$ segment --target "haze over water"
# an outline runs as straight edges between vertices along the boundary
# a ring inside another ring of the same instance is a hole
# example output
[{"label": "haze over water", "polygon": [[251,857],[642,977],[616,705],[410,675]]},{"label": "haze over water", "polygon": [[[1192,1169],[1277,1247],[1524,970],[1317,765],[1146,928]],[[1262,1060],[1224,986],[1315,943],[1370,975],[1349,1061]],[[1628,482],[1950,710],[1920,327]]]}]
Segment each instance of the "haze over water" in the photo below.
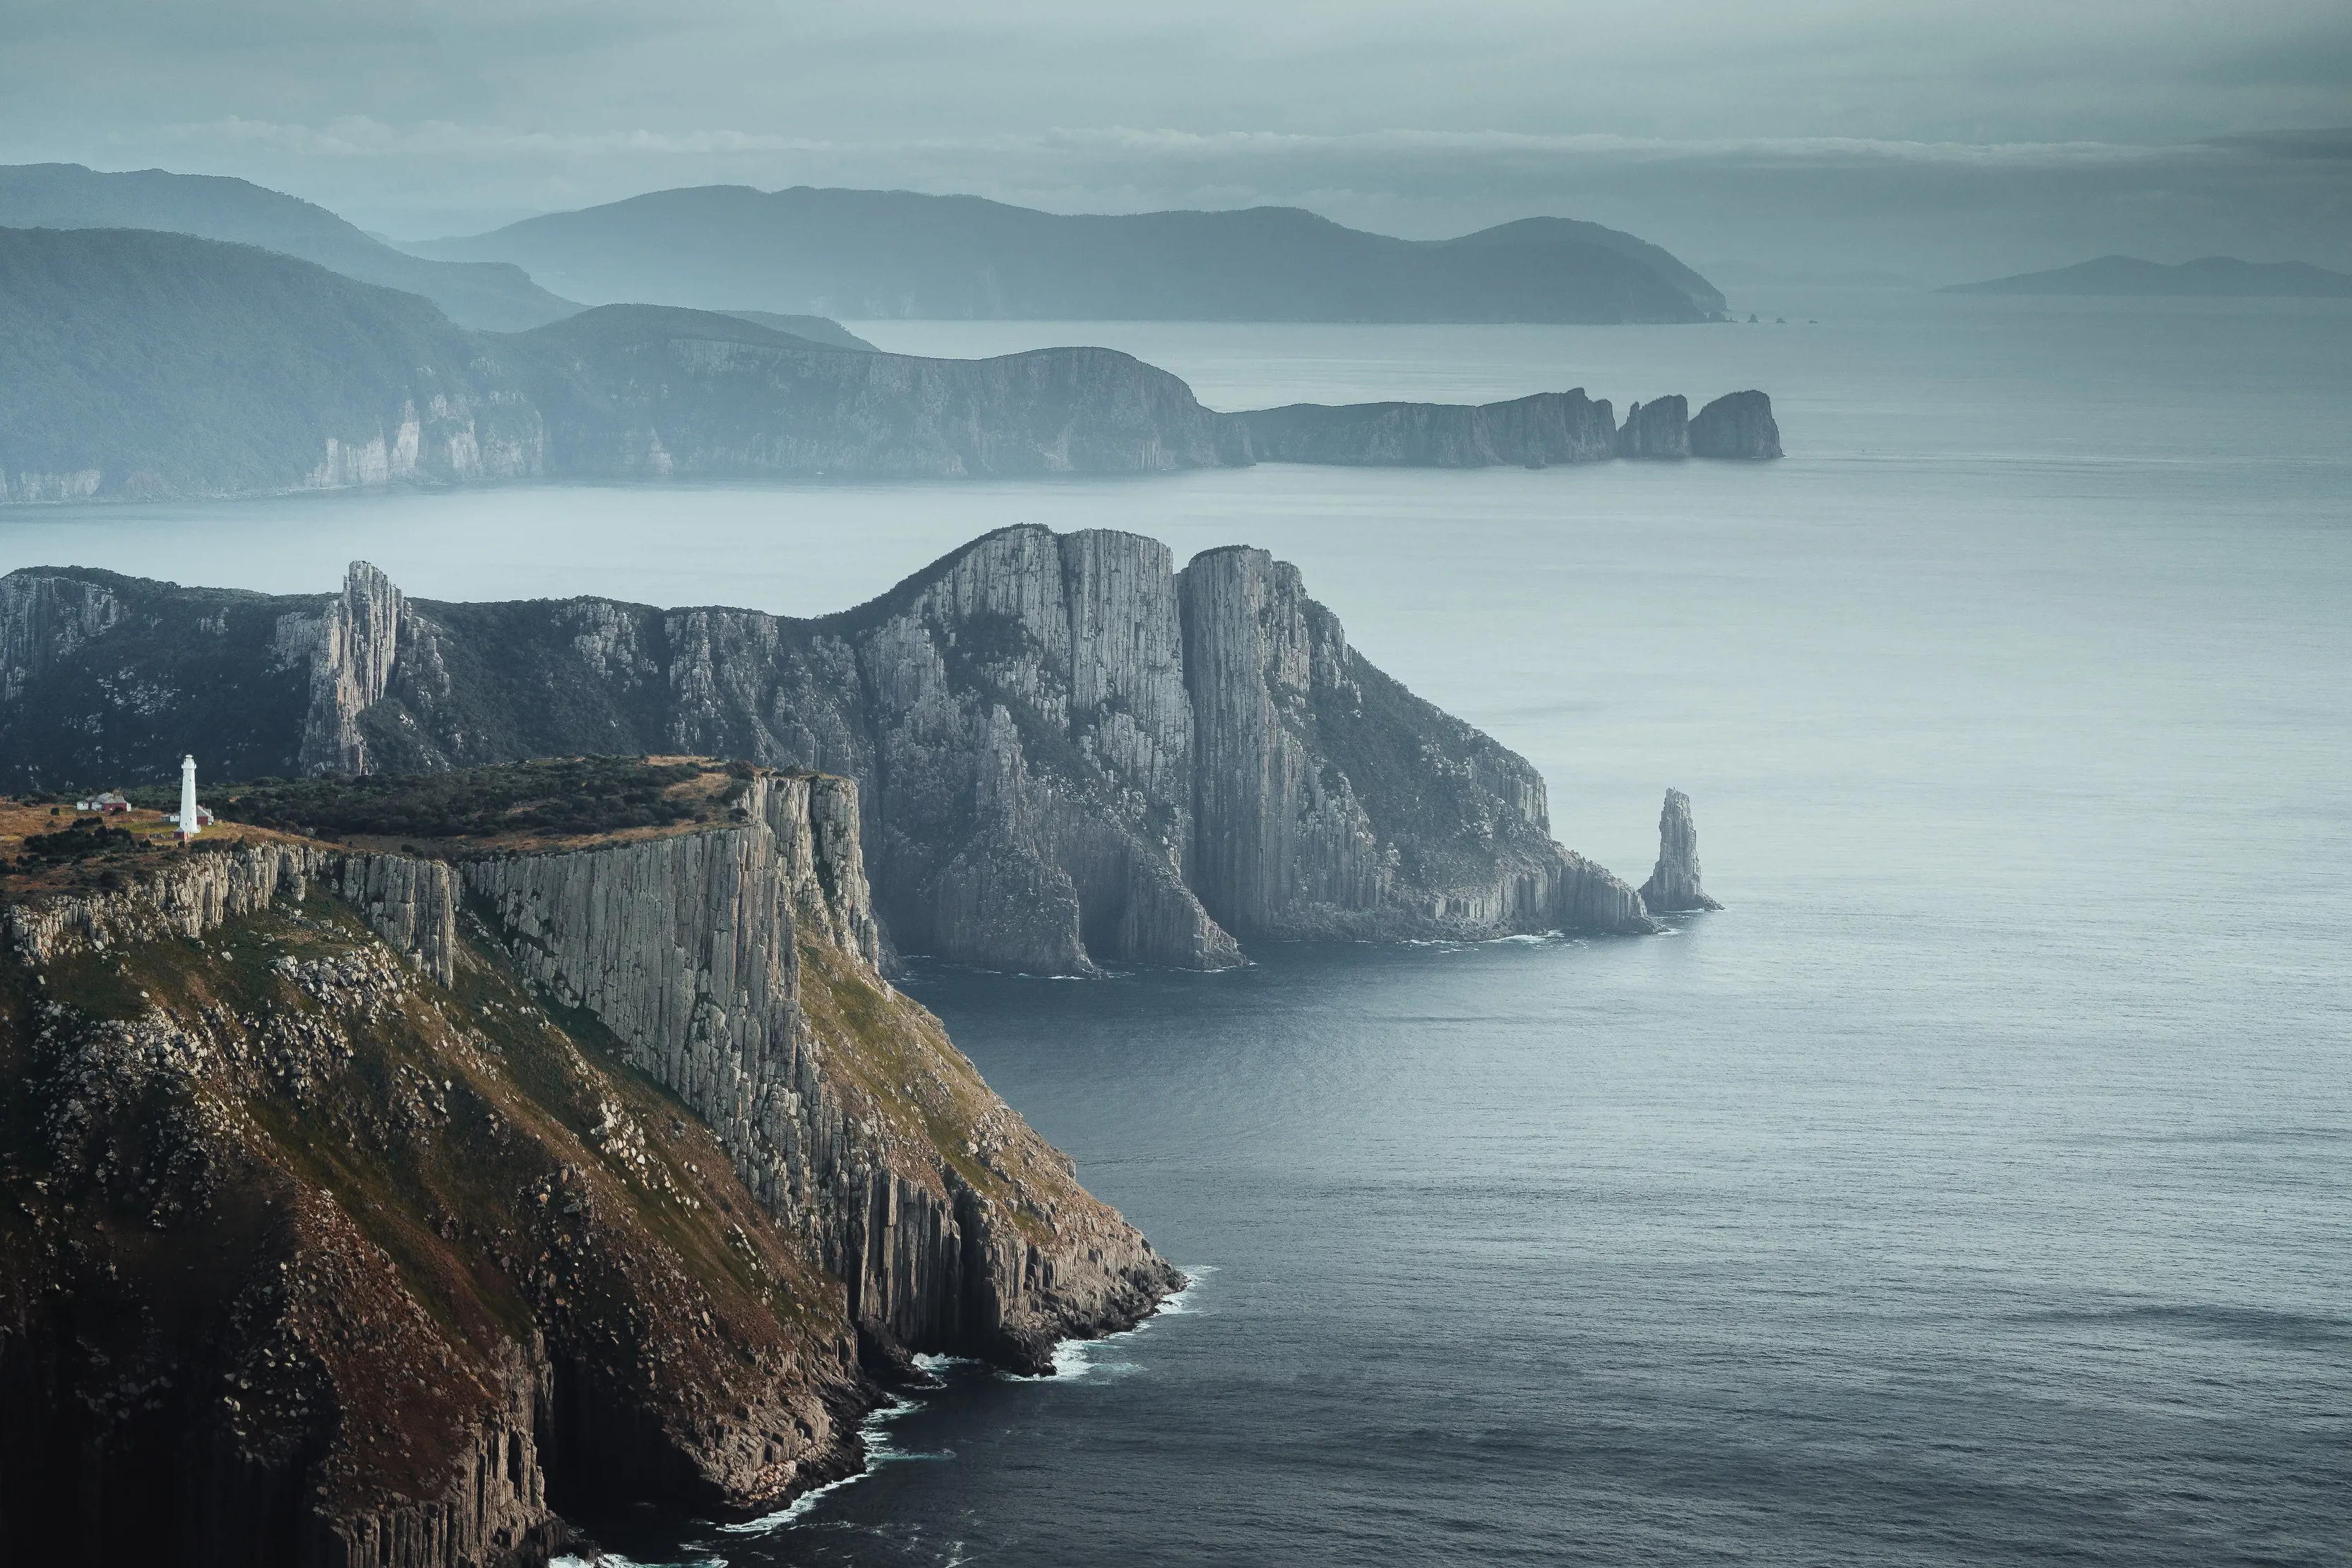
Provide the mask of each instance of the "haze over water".
[{"label": "haze over water", "polygon": [[628,1521],[610,1539],[639,1560],[751,1563],[2327,1563],[2352,1539],[2352,984],[2346,963],[2352,862],[2352,308],[2305,302],[2049,302],[1786,292],[1770,304],[1791,326],[1600,329],[887,322],[857,329],[889,349],[965,354],[1081,340],[1129,349],[1187,377],[1214,407],[1388,397],[1489,398],[1578,384],[1613,400],[1761,386],[1774,394],[1789,460],[1455,473],[1279,467],[1118,481],[835,486],[553,487],[0,515],[0,568],[63,561],[274,591],[322,591],[360,555],[427,599],[598,593],[813,613],[846,606],[988,527],[1129,528],[1193,549],[1249,541],[1294,560],[1371,660],[1543,768],[1560,839],[1640,881],[1665,786],[1694,796],[1708,887],[1730,907],[1663,938],[1404,949],[1265,949],[1252,971],[1063,984],[919,967],[908,981],[1001,1091],[1200,1283],[1176,1313],[1076,1358],[1083,1373],[1039,1385],[950,1367],[947,1390],[887,1426],[896,1461],[763,1534]]}]

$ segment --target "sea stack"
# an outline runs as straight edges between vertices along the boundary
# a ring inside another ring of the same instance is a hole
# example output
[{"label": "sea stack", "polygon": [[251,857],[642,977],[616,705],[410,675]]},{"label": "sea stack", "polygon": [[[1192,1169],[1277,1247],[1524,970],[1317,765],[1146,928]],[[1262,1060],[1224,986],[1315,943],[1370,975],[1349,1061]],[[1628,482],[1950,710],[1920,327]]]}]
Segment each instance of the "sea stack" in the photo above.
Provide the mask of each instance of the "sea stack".
[{"label": "sea stack", "polygon": [[1727,394],[1710,402],[1690,422],[1688,431],[1689,455],[1699,457],[1751,461],[1776,459],[1783,455],[1779,432],[1769,396],[1760,391],[1749,390]]},{"label": "sea stack", "polygon": [[1641,891],[1644,905],[1653,914],[1682,913],[1723,907],[1703,891],[1689,798],[1678,789],[1666,790],[1660,822],[1661,852],[1653,873]]},{"label": "sea stack", "polygon": [[1678,394],[1654,400],[1648,403],[1635,402],[1630,407],[1618,438],[1618,455],[1637,460],[1668,460],[1686,458],[1692,455],[1685,398]]}]

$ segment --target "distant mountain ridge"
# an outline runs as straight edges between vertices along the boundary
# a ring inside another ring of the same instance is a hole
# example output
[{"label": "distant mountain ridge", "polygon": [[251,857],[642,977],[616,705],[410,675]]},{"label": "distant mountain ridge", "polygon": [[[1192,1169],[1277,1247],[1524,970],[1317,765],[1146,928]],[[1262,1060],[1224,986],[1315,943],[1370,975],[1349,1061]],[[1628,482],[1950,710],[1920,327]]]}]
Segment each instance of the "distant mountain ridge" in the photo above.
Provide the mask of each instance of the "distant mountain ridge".
[{"label": "distant mountain ridge", "polygon": [[743,185],[661,191],[584,210],[541,215],[483,235],[411,246],[417,254],[450,260],[513,262],[574,297],[604,303],[643,299],[709,309],[754,308],[846,318],[1556,322],[1696,322],[1725,308],[1720,291],[1659,246],[1600,225],[1533,217],[1445,241],[1412,241],[1354,230],[1296,207],[1067,216],[966,196],[801,187],[766,193]]},{"label": "distant mountain ridge", "polygon": [[126,172],[97,172],[77,163],[0,166],[0,227],[67,229],[151,229],[254,246],[296,256],[366,283],[422,295],[460,326],[488,330],[522,330],[573,314],[582,307],[540,287],[522,269],[502,262],[452,262],[425,259],[385,245],[321,206],[235,178],[181,174],[157,169]]},{"label": "distant mountain ridge", "polygon": [[656,479],[676,476],[958,478],[1005,475],[1150,473],[1270,460],[1424,466],[1533,465],[1628,457],[1778,457],[1780,437],[1763,392],[1734,392],[1689,417],[1680,396],[1643,406],[1638,441],[1621,441],[1611,405],[1576,390],[1477,408],[1403,402],[1227,413],[1205,409],[1180,378],[1110,349],[1067,346],[982,360],[928,359],[824,345],[731,315],[642,304],[596,307],[523,333],[467,332],[416,295],[368,286],[287,255],[164,231],[0,229],[0,505],[232,496],[394,484],[451,485],[540,478]]},{"label": "distant mountain ridge", "polygon": [[2060,296],[2190,296],[2218,298],[2352,298],[2352,277],[2300,262],[2253,263],[2225,256],[2210,256],[2172,266],[2115,254],[2062,268],[1948,287],[1942,292],[1958,293]]}]

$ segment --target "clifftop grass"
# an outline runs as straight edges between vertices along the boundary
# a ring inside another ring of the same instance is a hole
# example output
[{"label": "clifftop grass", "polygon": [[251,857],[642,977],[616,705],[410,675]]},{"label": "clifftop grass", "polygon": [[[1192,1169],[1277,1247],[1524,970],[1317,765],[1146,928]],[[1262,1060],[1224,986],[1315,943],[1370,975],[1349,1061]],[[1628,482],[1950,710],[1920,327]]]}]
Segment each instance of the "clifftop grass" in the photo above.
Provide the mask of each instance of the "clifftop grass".
[{"label": "clifftop grass", "polygon": [[[446,854],[480,849],[532,847],[568,839],[682,829],[731,821],[755,768],[695,758],[600,756],[552,758],[433,773],[268,779],[211,787],[206,800],[223,819],[319,838]],[[134,791],[134,800],[160,791]]]}]

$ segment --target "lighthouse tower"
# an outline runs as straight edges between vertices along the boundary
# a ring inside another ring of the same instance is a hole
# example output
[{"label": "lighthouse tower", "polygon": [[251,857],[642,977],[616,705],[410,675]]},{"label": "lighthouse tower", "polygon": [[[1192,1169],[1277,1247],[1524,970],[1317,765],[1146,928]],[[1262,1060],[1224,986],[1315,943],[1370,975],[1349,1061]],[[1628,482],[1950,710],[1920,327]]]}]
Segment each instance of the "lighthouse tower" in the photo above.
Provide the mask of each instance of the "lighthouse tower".
[{"label": "lighthouse tower", "polygon": [[184,756],[181,772],[181,788],[180,809],[176,818],[179,840],[183,844],[192,841],[201,829],[201,819],[196,795],[196,765],[192,754]]}]

